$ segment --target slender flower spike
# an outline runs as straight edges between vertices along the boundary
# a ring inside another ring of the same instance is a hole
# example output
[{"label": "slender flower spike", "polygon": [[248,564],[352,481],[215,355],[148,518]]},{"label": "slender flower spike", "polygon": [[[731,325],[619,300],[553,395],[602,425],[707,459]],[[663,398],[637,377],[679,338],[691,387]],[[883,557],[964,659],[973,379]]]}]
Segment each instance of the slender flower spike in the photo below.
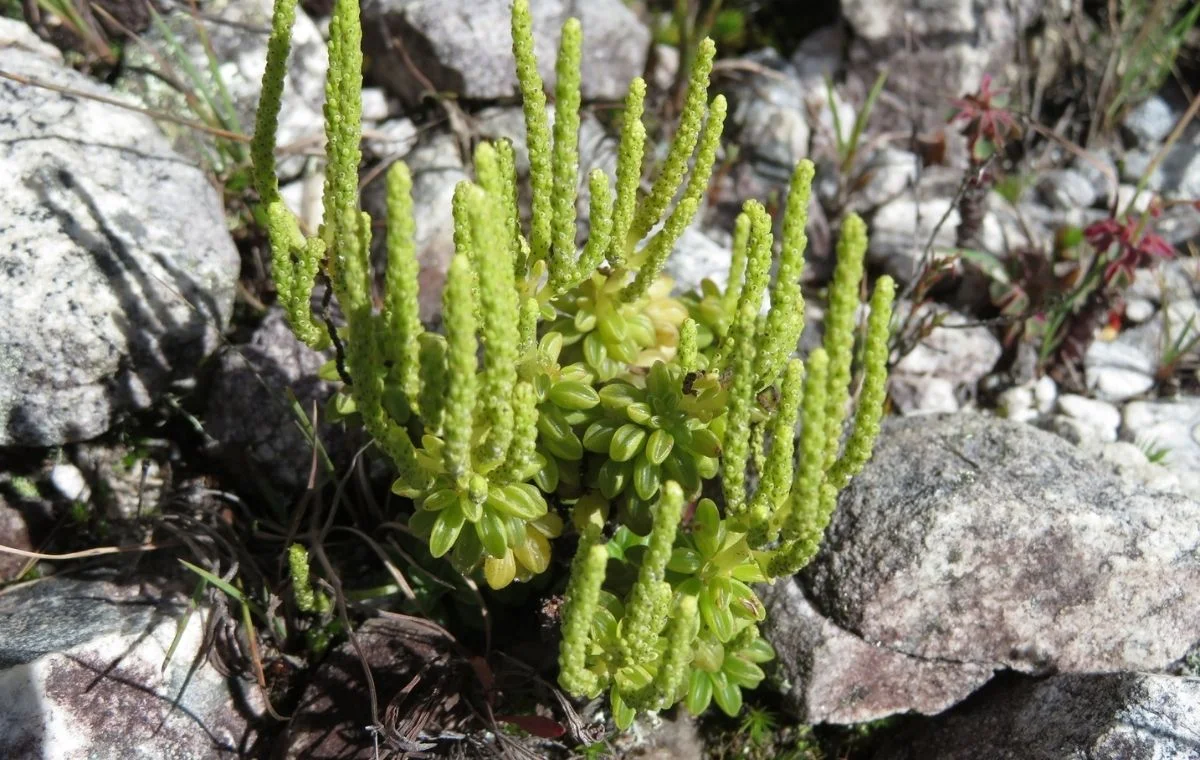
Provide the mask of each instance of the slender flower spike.
[{"label": "slender flower spike", "polygon": [[564,24],[556,70],[556,96],[553,151],[552,242],[550,276],[553,283],[562,288],[573,277],[575,270],[575,228],[578,173],[578,143],[581,76],[580,69],[582,42],[582,31],[578,20],[571,18]]},{"label": "slender flower spike", "polygon": [[597,687],[597,676],[586,668],[586,658],[592,623],[597,611],[601,588],[605,577],[605,568],[608,558],[607,547],[595,540],[596,533],[582,539],[573,564],[564,598],[562,637],[559,658],[559,684],[569,693],[576,696],[590,695]]},{"label": "slender flower spike", "polygon": [[874,443],[878,437],[885,399],[891,316],[896,286],[890,277],[884,276],[878,280],[870,305],[864,355],[864,380],[858,403],[853,431],[848,440],[844,452],[829,472],[828,479],[836,493],[847,485],[852,477],[860,471],[870,457]]},{"label": "slender flower spike", "polygon": [[532,260],[543,260],[549,257],[551,238],[551,203],[554,181],[551,158],[551,134],[546,109],[546,98],[534,51],[532,20],[528,0],[513,0],[512,29],[513,51],[517,69],[517,77],[522,96],[530,164],[530,182],[532,189],[532,205],[530,245]]},{"label": "slender flower spike", "polygon": [[831,465],[838,452],[849,394],[855,328],[859,298],[859,289],[863,274],[863,261],[867,246],[866,226],[857,215],[851,214],[844,221],[837,249],[837,263],[833,281],[829,293],[829,306],[826,321],[824,346],[829,362],[828,384],[825,416],[826,432],[826,466]]},{"label": "slender flower spike", "polygon": [[622,119],[622,132],[617,161],[617,194],[612,220],[612,231],[609,250],[607,256],[609,262],[615,267],[623,266],[627,247],[635,242],[630,240],[630,231],[633,221],[638,188],[640,182],[646,133],[642,120],[646,87],[644,80],[638,77],[631,82]]},{"label": "slender flower spike", "polygon": [[419,342],[423,329],[419,316],[419,265],[416,258],[415,233],[412,211],[411,176],[407,166],[402,162],[396,162],[389,169],[387,175],[387,198],[388,216],[387,241],[388,263],[386,275],[386,320],[388,327],[385,339],[387,343],[385,354],[393,367],[393,374],[398,377],[405,395],[415,411],[420,388],[419,373]]},{"label": "slender flower spike", "polygon": [[804,326],[804,302],[800,288],[800,278],[804,264],[804,253],[807,243],[805,232],[808,216],[808,208],[815,168],[812,162],[806,159],[797,165],[791,181],[782,231],[782,250],[775,281],[771,291],[771,309],[768,313],[762,351],[758,354],[755,374],[760,387],[773,384],[789,355],[795,350]]},{"label": "slender flower spike", "polygon": [[666,622],[665,616],[655,615],[657,604],[665,592],[669,600],[669,586],[664,590],[663,576],[670,558],[683,507],[683,491],[677,482],[669,481],[664,484],[655,515],[647,549],[642,561],[637,580],[634,585],[625,617],[624,639],[621,645],[629,664],[644,664],[652,658],[654,645]]},{"label": "slender flower spike", "polygon": [[704,115],[709,78],[715,53],[715,45],[711,39],[705,38],[698,47],[678,129],[670,147],[661,171],[654,183],[649,194],[641,203],[633,223],[630,238],[641,241],[660,218],[679,187],[690,157],[695,149]]},{"label": "slender flower spike", "polygon": [[475,308],[470,262],[463,255],[456,255],[451,263],[443,296],[443,310],[447,339],[447,364],[449,385],[445,407],[445,441],[443,452],[445,470],[457,481],[463,481],[470,471],[470,448],[473,428],[472,423],[475,401],[477,350]]}]

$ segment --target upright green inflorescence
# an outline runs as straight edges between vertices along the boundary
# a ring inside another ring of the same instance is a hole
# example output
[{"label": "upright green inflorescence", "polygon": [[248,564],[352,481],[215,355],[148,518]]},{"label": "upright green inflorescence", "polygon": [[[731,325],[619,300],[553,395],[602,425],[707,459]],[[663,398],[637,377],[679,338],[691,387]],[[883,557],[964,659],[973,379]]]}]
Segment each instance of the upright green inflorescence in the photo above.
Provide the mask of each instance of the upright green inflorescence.
[{"label": "upright green inflorescence", "polygon": [[[638,713],[682,703],[696,713],[714,703],[731,715],[764,676],[759,665],[774,655],[757,628],[767,614],[751,585],[793,573],[812,559],[840,492],[869,459],[884,407],[893,284],[886,276],[876,281],[856,372],[854,359],[866,237],[863,222],[852,215],[843,224],[822,347],[803,359],[794,356],[805,321],[801,285],[813,165],[803,160],[791,178],[776,263],[772,220],[761,203],[749,200],[736,221],[728,283],[675,297],[663,266],[684,232],[702,210],[728,110],[724,97],[707,98],[715,47],[706,39],[696,54],[682,113],[659,172],[642,195],[646,84],[635,78],[626,97],[615,177],[596,168],[586,175],[589,237],[577,247],[582,31],[574,19],[564,25],[556,67],[553,129],[537,64],[528,0],[514,0],[512,18],[513,50],[524,108],[532,193],[530,221],[522,223],[514,150],[508,142],[480,143],[474,153],[475,180],[458,184],[452,202],[454,252],[442,294],[441,329],[427,329],[420,321],[419,263],[410,171],[400,162],[387,170],[386,270],[376,274],[370,265],[371,221],[360,209],[358,193],[362,60],[358,0],[336,0],[330,23],[326,116],[326,181],[322,227],[308,236],[279,198],[273,153],[295,0],[277,0],[252,153],[280,303],[298,337],[317,348],[338,341],[341,399],[397,469],[393,491],[412,503],[407,528],[428,542],[430,554],[498,589],[543,574],[564,531],[578,536],[564,591],[559,682],[573,696],[608,694],[617,726],[627,727]],[[327,275],[344,322],[334,335],[312,315],[312,293],[318,273]],[[289,555],[298,605],[314,608],[305,555],[298,546]],[[862,377],[852,424],[845,424],[855,375]],[[721,505],[701,493],[721,493]]]}]

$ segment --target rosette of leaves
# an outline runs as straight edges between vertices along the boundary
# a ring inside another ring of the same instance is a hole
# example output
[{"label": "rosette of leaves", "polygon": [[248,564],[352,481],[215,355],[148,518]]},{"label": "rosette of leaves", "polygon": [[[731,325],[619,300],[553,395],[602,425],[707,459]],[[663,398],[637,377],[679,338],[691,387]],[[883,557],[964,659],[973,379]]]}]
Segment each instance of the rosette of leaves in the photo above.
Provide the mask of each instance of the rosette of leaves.
[{"label": "rosette of leaves", "polygon": [[657,361],[646,374],[631,374],[627,380],[614,381],[601,388],[598,398],[604,414],[587,426],[582,438],[583,447],[594,455],[591,485],[607,499],[622,504],[624,524],[643,535],[649,528],[649,507],[665,481],[672,480],[680,484],[686,494],[698,493],[703,480],[712,478],[717,473],[720,439],[709,427],[721,404],[720,391],[702,397],[684,392],[685,373],[680,366]]},{"label": "rosette of leaves", "polygon": [[687,316],[686,308],[670,295],[672,280],[660,275],[643,295],[628,303],[621,295],[625,287],[620,278],[597,272],[569,293],[552,302],[560,315],[549,327],[561,335],[565,353],[570,360],[585,363],[601,381],[611,380],[634,366],[647,366],[655,360],[669,357],[678,344],[679,327]]}]

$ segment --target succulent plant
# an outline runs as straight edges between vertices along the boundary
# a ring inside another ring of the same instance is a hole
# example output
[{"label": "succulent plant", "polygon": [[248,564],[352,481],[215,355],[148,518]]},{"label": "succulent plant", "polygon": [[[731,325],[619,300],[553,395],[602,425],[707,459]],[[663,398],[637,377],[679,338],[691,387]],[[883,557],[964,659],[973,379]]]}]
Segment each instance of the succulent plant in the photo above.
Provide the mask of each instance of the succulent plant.
[{"label": "succulent plant", "polygon": [[[710,40],[699,44],[679,126],[649,191],[642,193],[645,83],[635,78],[626,101],[615,177],[590,173],[590,235],[582,247],[575,245],[581,34],[576,20],[564,24],[557,64],[553,129],[536,63],[528,0],[513,4],[512,35],[529,145],[532,212],[527,226],[520,222],[514,152],[507,142],[480,144],[474,154],[475,180],[461,182],[454,195],[455,251],[442,297],[444,330],[427,332],[419,320],[411,178],[402,162],[387,170],[387,263],[379,293],[368,259],[371,225],[358,200],[362,60],[358,0],[337,0],[331,17],[327,93],[325,217],[317,235],[306,238],[279,196],[272,152],[296,0],[277,0],[253,147],[256,186],[265,210],[279,300],[301,341],[338,350],[339,411],[360,423],[397,469],[393,490],[413,503],[408,525],[439,556],[497,589],[547,572],[558,537],[570,532],[578,540],[565,588],[559,682],[572,695],[595,696],[608,691],[617,724],[682,701],[698,712],[713,700],[731,715],[741,709],[741,689],[755,687],[772,652],[757,630],[765,612],[751,585],[792,573],[812,558],[841,490],[869,457],[882,412],[893,285],[887,277],[877,280],[863,339],[861,385],[853,426],[843,446],[866,238],[861,219],[845,219],[822,348],[803,360],[793,357],[804,322],[800,285],[812,164],[798,165],[789,192],[776,272],[771,221],[761,203],[748,200],[738,220],[728,285],[676,297],[662,266],[701,205],[719,146],[726,108],[723,97],[707,100],[708,79],[715,51]],[[334,331],[315,319],[309,304],[318,274],[327,278],[346,321]]]}]

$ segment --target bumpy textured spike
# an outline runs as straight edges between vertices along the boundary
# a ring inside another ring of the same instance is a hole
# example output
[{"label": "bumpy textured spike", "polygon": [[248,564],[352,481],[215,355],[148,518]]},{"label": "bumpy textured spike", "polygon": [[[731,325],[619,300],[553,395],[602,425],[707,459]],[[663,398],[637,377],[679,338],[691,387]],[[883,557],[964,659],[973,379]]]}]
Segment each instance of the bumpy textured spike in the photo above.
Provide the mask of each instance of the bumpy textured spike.
[{"label": "bumpy textured spike", "polygon": [[[744,203],[743,212],[749,219],[750,232],[746,244],[746,259],[745,274],[734,319],[734,325],[738,321],[742,304],[749,303],[753,311],[752,319],[741,327],[752,337],[757,333],[764,296],[768,283],[773,244],[770,218],[761,203],[751,200]],[[729,367],[733,356],[738,350],[738,339],[732,324],[717,358],[717,366],[723,369]],[[753,363],[747,371],[753,373]],[[750,384],[754,385],[754,379],[751,375]]]},{"label": "bumpy textured spike", "polygon": [[495,144],[501,186],[498,192],[501,199],[505,218],[506,233],[511,245],[514,264],[514,275],[519,278],[525,277],[528,264],[525,258],[521,237],[515,152],[511,143],[505,139]]},{"label": "bumpy textured spike", "polygon": [[425,333],[420,337],[419,352],[421,382],[418,400],[420,414],[427,432],[436,435],[441,433],[446,399],[444,393],[448,383],[447,370],[447,343],[443,337],[434,333]]},{"label": "bumpy textured spike", "polygon": [[677,356],[677,361],[684,372],[691,372],[699,369],[698,334],[698,323],[693,319],[688,317],[681,326]]},{"label": "bumpy textured spike", "polygon": [[[327,226],[331,219],[335,225],[349,222],[358,209],[358,168],[361,161],[361,141],[362,37],[358,2],[351,0],[337,0],[330,19],[330,50],[326,97],[326,136],[328,163],[326,169],[326,191],[324,202]],[[345,245],[330,245],[327,238],[327,246],[338,267],[349,247]],[[336,239],[343,239],[354,234],[352,224],[346,229],[325,231]]]},{"label": "bumpy textured spike", "polygon": [[582,32],[578,19],[567,19],[563,27],[556,69],[556,93],[553,154],[552,241],[550,279],[557,289],[564,288],[575,277],[575,227],[578,178],[578,143],[581,76],[580,66],[582,45]]},{"label": "bumpy textured spike", "polygon": [[532,20],[528,0],[514,0],[512,15],[512,30],[513,50],[523,105],[530,165],[530,183],[532,191],[532,204],[530,246],[530,255],[533,260],[546,259],[549,254],[551,237],[552,199],[554,183],[551,156],[552,140],[546,108],[546,98],[534,51]]},{"label": "bumpy textured spike", "polygon": [[481,141],[476,147],[474,155],[474,163],[478,186],[485,190],[495,198],[503,198],[504,190],[504,184],[498,154],[496,148],[491,142]]},{"label": "bumpy textured spike", "polygon": [[826,428],[824,417],[826,412],[829,359],[824,349],[817,349],[809,357],[805,368],[807,375],[804,385],[801,417],[803,421],[796,477],[792,487],[788,506],[783,524],[783,537],[785,541],[793,541],[807,537],[811,532],[811,526],[817,522],[818,504],[825,471],[824,463]]},{"label": "bumpy textured spike", "polygon": [[759,354],[755,372],[759,388],[772,384],[785,363],[796,347],[804,326],[804,303],[800,285],[807,239],[805,234],[812,183],[815,172],[813,163],[806,159],[798,164],[793,174],[789,191],[782,232],[782,249],[775,281],[771,291],[771,309],[767,317],[765,333],[760,340],[764,350]]},{"label": "bumpy textured spike", "polygon": [[274,152],[276,145],[278,122],[287,71],[287,64],[291,43],[291,31],[296,15],[296,0],[275,0],[272,17],[272,27],[267,47],[267,55],[251,148],[254,184],[262,203],[268,206],[279,198]]},{"label": "bumpy textured spike", "polygon": [[516,381],[519,335],[519,309],[510,248],[507,244],[501,200],[483,189],[475,188],[469,196],[472,238],[480,253],[474,260],[479,291],[484,345],[484,366],[479,403],[490,430],[480,452],[480,460],[491,467],[502,463],[511,442],[513,426],[512,395]]},{"label": "bumpy textured spike", "polygon": [[313,321],[310,298],[319,264],[324,256],[324,243],[319,238],[305,239],[300,231],[294,214],[286,208],[280,199],[266,205],[268,236],[271,242],[272,262],[272,273],[278,292],[280,305],[284,309],[290,325],[298,338],[308,345],[319,350],[329,346],[328,331]]},{"label": "bumpy textured spike", "polygon": [[653,658],[655,644],[667,621],[665,611],[656,609],[665,601],[669,604],[670,588],[663,580],[681,517],[684,499],[682,488],[672,480],[664,484],[655,512],[652,530],[624,616],[621,646],[627,664],[644,664]]},{"label": "bumpy textured spike", "polygon": [[641,264],[634,279],[620,292],[621,299],[627,303],[635,301],[643,296],[657,279],[676,243],[686,227],[695,215],[698,205],[697,198],[684,198],[669,218],[666,225],[647,245],[644,253],[645,259]]},{"label": "bumpy textured spike", "polygon": [[420,388],[420,375],[419,340],[423,330],[419,315],[419,265],[416,258],[415,231],[411,193],[412,183],[408,167],[402,162],[396,162],[387,171],[387,255],[385,317],[387,326],[385,355],[392,364],[392,374],[399,379],[404,392],[415,411]]},{"label": "bumpy textured spike", "polygon": [[722,465],[723,490],[729,514],[736,518],[743,518],[746,505],[745,480],[750,453],[750,420],[755,388],[753,370],[756,350],[754,335],[767,279],[771,253],[771,222],[764,208],[756,202],[746,202],[745,213],[751,218],[751,233],[748,245],[747,276],[733,324],[727,339],[728,361],[726,366],[732,371],[733,381],[729,393],[729,406]]},{"label": "bumpy textured spike", "polygon": [[597,676],[586,668],[586,657],[593,619],[598,606],[600,591],[604,580],[608,554],[606,546],[598,543],[599,531],[583,536],[572,565],[564,600],[562,616],[562,639],[559,655],[559,684],[570,694],[581,697],[592,694],[599,687]]},{"label": "bumpy textured spike", "polygon": [[292,544],[288,550],[288,556],[289,574],[292,584],[293,595],[298,609],[302,612],[310,613],[315,612],[317,607],[316,598],[311,582],[310,575],[309,558],[307,550],[301,544]]},{"label": "bumpy textured spike", "polygon": [[594,169],[589,176],[590,205],[590,227],[589,238],[579,259],[572,278],[574,284],[591,277],[604,258],[611,242],[611,226],[613,202],[607,175],[600,169]]},{"label": "bumpy textured spike", "polygon": [[745,280],[747,255],[751,224],[750,216],[743,211],[736,219],[733,236],[730,269],[727,286],[723,298],[724,311],[729,314],[735,314]]},{"label": "bumpy textured spike", "polygon": [[457,481],[462,482],[470,471],[470,450],[472,435],[472,421],[476,398],[477,343],[474,295],[472,289],[470,260],[458,254],[451,262],[443,296],[443,317],[446,331],[448,388],[444,414],[444,435],[443,460],[446,471]]},{"label": "bumpy textured spike", "polygon": [[794,359],[787,363],[781,387],[780,398],[771,426],[772,444],[761,479],[750,508],[748,540],[753,547],[761,547],[775,540],[779,524],[773,521],[776,511],[787,497],[792,484],[794,468],[793,461],[795,428],[798,417],[804,377],[804,366],[802,360]]},{"label": "bumpy textured spike", "polygon": [[693,643],[699,631],[701,619],[698,612],[697,599],[694,595],[684,593],[675,609],[671,611],[669,622],[666,630],[667,646],[661,663],[655,675],[654,686],[654,708],[661,709],[668,707],[672,704],[687,672],[693,656]]},{"label": "bumpy textured spike", "polygon": [[863,273],[863,261],[867,246],[866,224],[856,214],[849,214],[844,222],[837,248],[837,263],[832,284],[829,290],[829,305],[825,321],[824,347],[829,359],[828,387],[826,405],[826,469],[832,465],[837,456],[849,399],[855,328],[860,301],[859,291]]},{"label": "bumpy textured spike", "polygon": [[524,300],[521,306],[519,331],[520,335],[519,352],[521,357],[530,357],[537,346],[537,326],[540,315],[540,306],[536,298],[531,297]]},{"label": "bumpy textured spike", "polygon": [[642,120],[646,88],[644,80],[638,77],[631,82],[625,105],[617,165],[617,191],[612,224],[611,242],[607,257],[613,267],[623,266],[628,247],[637,241],[631,241],[629,233],[633,222],[638,188],[641,179],[646,133]]},{"label": "bumpy textured spike", "polygon": [[702,202],[708,186],[720,141],[727,109],[725,97],[718,95],[713,102],[700,139],[697,155],[688,184],[679,202],[668,218],[664,226],[646,246],[645,257],[634,281],[622,293],[622,298],[628,302],[641,297],[658,276],[683,231],[692,221]]},{"label": "bumpy textured spike", "polygon": [[864,377],[856,411],[854,426],[843,453],[829,472],[828,479],[835,491],[841,491],[862,468],[870,457],[879,432],[886,392],[887,367],[889,351],[890,326],[895,289],[894,281],[886,275],[877,281],[870,305],[864,354]]},{"label": "bumpy textured spike", "polygon": [[632,225],[630,238],[640,241],[658,221],[676,193],[696,145],[706,108],[708,84],[715,52],[715,45],[711,39],[705,38],[698,47],[678,128],[660,173],[653,184],[650,193],[641,203]]},{"label": "bumpy textured spike", "polygon": [[528,471],[534,460],[536,447],[538,412],[537,405],[538,401],[534,388],[530,383],[522,381],[516,384],[512,401],[512,407],[514,420],[512,442],[507,459],[497,478],[502,481],[518,482],[529,476]]}]

